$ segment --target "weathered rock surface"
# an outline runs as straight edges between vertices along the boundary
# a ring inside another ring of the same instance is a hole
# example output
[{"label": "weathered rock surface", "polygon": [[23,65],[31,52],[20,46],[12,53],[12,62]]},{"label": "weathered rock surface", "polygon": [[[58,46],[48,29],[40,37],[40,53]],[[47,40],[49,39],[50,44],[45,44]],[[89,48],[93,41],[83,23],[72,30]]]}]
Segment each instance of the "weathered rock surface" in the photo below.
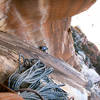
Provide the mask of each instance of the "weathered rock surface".
[{"label": "weathered rock surface", "polygon": [[17,95],[19,94],[10,93],[0,93],[0,100],[25,100],[21,97]]},{"label": "weathered rock surface", "polygon": [[[18,57],[19,53],[23,53],[26,57],[32,57],[34,54],[39,57],[39,59],[49,66],[53,66],[55,71],[52,76],[53,79],[63,83],[68,84],[73,87],[79,90],[82,95],[88,83],[86,79],[84,79],[83,74],[70,67],[74,66],[77,70],[80,70],[80,67],[77,61],[77,57],[74,49],[72,35],[70,31],[68,31],[70,26],[71,19],[71,15],[72,16],[85,10],[92,5],[95,1],[95,0],[66,0],[14,0],[1,0],[0,3],[0,30],[4,32],[0,32],[0,64],[0,71],[1,69],[0,76],[1,76],[0,80],[6,80],[11,73],[18,67]],[[50,54],[46,54],[42,52],[35,48],[44,45],[48,47],[48,53]],[[86,99],[82,99],[84,100],[88,100],[87,91],[85,95]],[[64,61],[68,62],[69,64],[65,63]],[[77,99],[75,100],[81,100],[79,99],[75,98]],[[49,56],[52,55],[54,56]],[[59,58],[61,59],[56,59]]]},{"label": "weathered rock surface", "polygon": [[22,40],[32,43],[35,47],[37,47],[41,45],[45,45],[49,48],[48,51],[48,52],[54,56],[64,60],[66,61],[77,69],[80,70],[80,66],[79,68],[78,63],[75,59],[77,59],[77,57],[75,55],[74,49],[73,46],[73,42],[71,34],[68,34],[68,27],[69,29],[71,19],[70,16],[72,16],[85,10],[92,5],[95,1],[96,0],[80,0],[56,0],[20,0],[1,0],[0,3],[0,14],[1,18],[0,23],[0,30],[15,35],[19,37],[21,37]]},{"label": "weathered rock surface", "polygon": [[[84,75],[73,68],[68,64],[63,61],[52,56],[50,56],[50,55],[40,51],[30,44],[27,43],[17,38],[16,37],[9,34],[3,33],[5,32],[0,32],[0,56],[3,57],[7,57],[6,62],[8,63],[9,61],[10,65],[9,65],[11,67],[14,69],[12,69],[14,71],[18,67],[17,63],[18,65],[18,57],[19,53],[21,53],[25,55],[25,57],[37,57],[49,67],[51,67],[51,65],[54,69],[54,73],[50,76],[57,82],[61,82],[66,84],[66,85],[63,89],[69,93],[71,97],[73,96],[75,100],[88,100],[88,96],[90,95],[91,96],[87,91],[86,88],[88,84],[87,80],[82,76]],[[0,64],[3,69],[3,65],[8,70],[6,70],[2,72],[3,74],[3,75],[0,79],[2,83],[2,80],[7,79],[7,77],[5,77],[5,75],[7,71],[9,72],[11,71],[11,68],[9,70],[8,68],[8,64],[7,66],[6,64],[2,63],[4,64]],[[11,74],[7,73],[9,77],[9,75]]]},{"label": "weathered rock surface", "polygon": [[91,91],[91,98],[90,96],[89,100],[99,100],[100,98],[100,77],[99,73],[100,74],[99,70],[100,70],[99,66],[94,66],[94,63],[99,63],[99,61],[97,59],[99,55],[100,52],[95,45],[95,44],[92,43],[88,41],[88,40],[84,33],[82,33],[82,32],[78,27],[72,28],[74,27],[71,27],[71,31],[73,36],[74,44],[76,53],[79,59],[80,64],[82,68],[81,74],[82,73],[83,73],[86,79],[87,78],[89,81],[89,83],[87,87],[88,90]]},{"label": "weathered rock surface", "polygon": [[[18,67],[17,63],[18,65],[18,55],[21,53],[25,55],[25,57],[31,57],[35,56],[37,57],[46,64],[47,64],[48,67],[51,66],[53,67],[55,71],[54,70],[54,75],[52,77],[56,80],[61,81],[63,83],[69,82],[67,83],[73,86],[77,86],[75,87],[80,88],[80,86],[76,84],[81,84],[83,87],[86,86],[87,82],[87,80],[85,80],[82,74],[73,68],[68,64],[61,60],[56,58],[37,49],[33,46],[32,45],[22,41],[14,36],[12,36],[3,32],[0,32],[0,56],[3,57],[7,57],[5,64],[5,65],[3,64],[5,63],[1,64],[0,64],[1,66],[0,67],[3,68],[4,65],[5,67],[5,70],[2,71],[3,76],[0,79],[1,82],[4,81],[4,78],[7,79],[7,77],[5,77],[6,73],[9,77],[10,74],[9,73],[7,74],[7,72],[14,71]],[[10,67],[12,67],[12,71],[11,68],[8,69],[8,63],[10,63],[9,66]],[[75,80],[74,82],[72,81]]]},{"label": "weathered rock surface", "polygon": [[92,67],[92,66],[96,68],[96,70],[100,75],[100,52],[96,46],[96,45],[89,41],[88,40],[84,33],[82,33],[80,29],[79,30],[77,26],[76,28],[71,28],[72,30],[73,37],[74,41],[75,51],[78,53],[80,53],[82,50],[86,56],[83,55],[84,60],[86,64],[90,67]]}]

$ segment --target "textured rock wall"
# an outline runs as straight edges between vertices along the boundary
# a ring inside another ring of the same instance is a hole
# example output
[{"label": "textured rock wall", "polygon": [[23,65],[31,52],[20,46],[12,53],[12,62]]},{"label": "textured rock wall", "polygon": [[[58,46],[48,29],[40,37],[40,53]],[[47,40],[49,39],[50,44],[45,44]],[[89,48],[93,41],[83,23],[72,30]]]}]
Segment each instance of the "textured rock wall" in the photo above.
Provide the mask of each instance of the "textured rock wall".
[{"label": "textured rock wall", "polygon": [[72,28],[72,32],[74,40],[75,51],[79,54],[81,53],[82,56],[81,50],[82,51],[83,51],[86,56],[84,57],[83,55],[84,60],[87,66],[88,65],[91,69],[91,67],[95,67],[96,71],[100,74],[100,52],[97,47],[96,45],[89,41],[88,40],[84,33],[82,33],[82,31],[77,27],[73,28],[72,26],[71,30]]},{"label": "textured rock wall", "polygon": [[23,98],[18,95],[14,93],[0,93],[0,100],[5,100],[3,99],[10,100],[25,100]]},{"label": "textured rock wall", "polygon": [[48,52],[52,55],[56,56],[56,57],[66,61],[68,63],[75,67],[76,67],[76,69],[80,70],[80,68],[78,66],[77,58],[75,54],[75,50],[74,49],[72,36],[71,32],[68,32],[68,30],[70,26],[71,17],[70,19],[70,17],[65,19],[64,19],[51,22],[49,21],[44,24],[43,23],[43,27],[44,33],[46,38],[45,38],[47,42],[47,46],[49,47]]},{"label": "textured rock wall", "polygon": [[[94,0],[80,0],[57,0],[1,0],[0,3],[0,19],[1,17],[0,24],[0,30],[15,35],[19,37],[23,40],[31,43],[35,46],[37,47],[42,45],[46,45],[49,49],[48,52],[53,55],[57,57],[66,61],[73,66],[77,66],[77,62],[73,45],[73,42],[72,37],[70,33],[68,33],[68,29],[70,25],[71,18],[69,17],[87,9],[89,7],[96,1]],[[80,70],[79,68],[76,69]]]}]

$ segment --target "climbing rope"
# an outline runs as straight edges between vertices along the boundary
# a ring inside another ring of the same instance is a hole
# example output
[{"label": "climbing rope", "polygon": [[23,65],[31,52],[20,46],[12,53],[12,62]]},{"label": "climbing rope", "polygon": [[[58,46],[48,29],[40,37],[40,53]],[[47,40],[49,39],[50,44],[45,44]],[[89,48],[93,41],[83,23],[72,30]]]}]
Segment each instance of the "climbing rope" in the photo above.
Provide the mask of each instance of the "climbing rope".
[{"label": "climbing rope", "polygon": [[47,76],[53,72],[53,68],[49,67],[51,68],[48,67],[37,58],[33,58],[35,57],[28,59],[24,58],[24,57],[21,53],[19,56],[19,68],[9,77],[8,86],[10,88],[13,90],[17,91],[20,95],[21,96],[26,100],[68,100],[67,93],[59,87],[63,86],[65,85],[57,85],[55,82],[54,84],[53,80]]}]

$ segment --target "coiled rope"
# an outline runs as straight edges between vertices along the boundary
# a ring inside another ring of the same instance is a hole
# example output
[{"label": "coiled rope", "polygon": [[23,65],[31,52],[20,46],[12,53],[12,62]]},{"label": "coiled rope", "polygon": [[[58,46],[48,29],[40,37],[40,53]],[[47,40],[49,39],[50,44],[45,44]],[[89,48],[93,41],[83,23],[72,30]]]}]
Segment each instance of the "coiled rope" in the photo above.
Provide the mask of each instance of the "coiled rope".
[{"label": "coiled rope", "polygon": [[47,76],[53,72],[53,68],[49,67],[48,67],[37,58],[33,58],[35,57],[29,59],[25,59],[23,55],[21,53],[19,56],[19,67],[9,78],[8,83],[8,87],[18,92],[19,92],[20,96],[21,96],[26,100],[68,100],[67,93],[60,88],[62,86],[64,85],[57,85],[55,82],[54,84],[53,80]]}]

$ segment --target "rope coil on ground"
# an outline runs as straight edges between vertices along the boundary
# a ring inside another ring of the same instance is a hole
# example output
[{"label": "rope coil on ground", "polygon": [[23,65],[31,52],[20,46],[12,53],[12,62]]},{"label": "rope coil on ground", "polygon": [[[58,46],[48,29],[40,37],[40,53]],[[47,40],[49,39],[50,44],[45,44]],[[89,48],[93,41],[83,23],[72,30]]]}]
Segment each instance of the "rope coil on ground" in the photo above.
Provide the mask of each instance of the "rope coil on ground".
[{"label": "rope coil on ground", "polygon": [[9,77],[8,86],[10,88],[16,91],[20,91],[20,96],[21,96],[26,100],[68,100],[67,93],[60,88],[62,86],[64,85],[57,85],[57,84],[53,82],[54,81],[47,76],[53,72],[53,68],[50,68],[48,67],[37,58],[33,58],[35,57],[29,59],[25,59],[23,55],[21,55],[23,54],[19,55],[19,68]]}]

